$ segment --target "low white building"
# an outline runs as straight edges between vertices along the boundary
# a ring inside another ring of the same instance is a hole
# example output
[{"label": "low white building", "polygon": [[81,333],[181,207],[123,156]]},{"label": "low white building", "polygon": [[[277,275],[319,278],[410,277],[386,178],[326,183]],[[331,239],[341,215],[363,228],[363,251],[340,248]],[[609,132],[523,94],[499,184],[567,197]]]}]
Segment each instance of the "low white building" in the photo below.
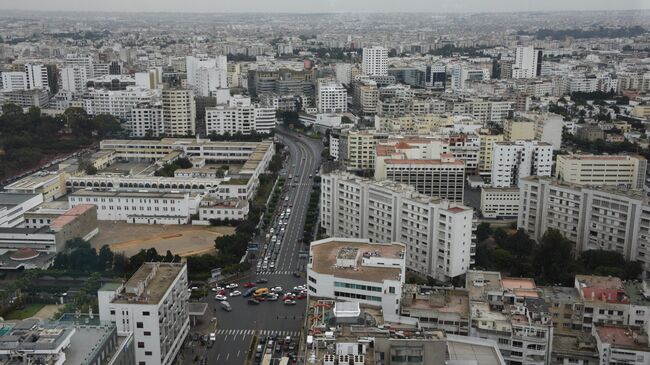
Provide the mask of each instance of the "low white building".
[{"label": "low white building", "polygon": [[191,196],[187,193],[130,192],[83,190],[75,191],[69,195],[70,208],[80,204],[94,204],[97,208],[97,220],[103,220],[124,221],[128,223],[157,224],[184,224],[189,222],[190,215],[197,210],[200,199],[198,195]]},{"label": "low white building", "polygon": [[501,188],[496,188],[483,186],[481,189],[481,195],[480,208],[482,216],[486,218],[516,218],[519,213],[520,197],[519,192],[519,188],[515,187]]},{"label": "low white building", "polygon": [[106,283],[98,292],[99,318],[103,321],[115,322],[119,336],[133,333],[135,345],[135,354],[136,364],[152,364],[169,365],[173,363],[189,331],[188,290],[187,263],[168,263],[150,262],[142,265],[125,284]]},{"label": "low white building", "polygon": [[43,202],[43,195],[39,193],[35,194],[28,194],[0,192],[0,227],[13,227],[22,226],[24,222],[24,213],[37,206]]},{"label": "low white building", "polygon": [[367,239],[330,238],[311,242],[309,262],[307,266],[308,284],[309,295],[315,297],[357,302],[382,308],[384,319],[390,321],[399,321],[400,313],[401,290],[405,280],[405,245],[398,243],[372,243]]}]

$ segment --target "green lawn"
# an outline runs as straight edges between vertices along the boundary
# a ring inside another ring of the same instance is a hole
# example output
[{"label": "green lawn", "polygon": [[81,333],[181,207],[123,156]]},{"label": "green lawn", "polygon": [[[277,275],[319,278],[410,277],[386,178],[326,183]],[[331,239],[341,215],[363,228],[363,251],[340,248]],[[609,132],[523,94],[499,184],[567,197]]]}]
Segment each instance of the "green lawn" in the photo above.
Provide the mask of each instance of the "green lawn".
[{"label": "green lawn", "polygon": [[20,320],[34,316],[34,315],[44,307],[44,304],[28,304],[22,309],[18,310],[14,310],[8,313],[5,317],[6,320]]}]

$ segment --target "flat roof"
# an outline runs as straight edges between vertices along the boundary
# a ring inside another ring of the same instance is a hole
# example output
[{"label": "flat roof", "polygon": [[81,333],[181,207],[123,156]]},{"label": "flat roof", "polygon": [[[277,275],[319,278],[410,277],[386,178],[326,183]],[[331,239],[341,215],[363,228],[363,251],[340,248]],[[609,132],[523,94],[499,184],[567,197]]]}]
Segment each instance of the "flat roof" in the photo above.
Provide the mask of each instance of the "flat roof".
[{"label": "flat roof", "polygon": [[0,192],[0,206],[13,206],[21,204],[41,194],[39,193],[26,193],[4,192]]},{"label": "flat roof", "polygon": [[94,196],[117,197],[135,197],[170,198],[168,199],[177,198],[183,198],[188,194],[180,193],[152,192],[149,191],[145,192],[135,192],[113,191],[107,191],[85,190],[86,189],[76,191],[70,194],[70,196]]},{"label": "flat roof", "polygon": [[53,220],[50,225],[51,228],[60,228],[73,221],[78,217],[95,208],[96,210],[95,205],[89,204],[80,204],[75,206]]},{"label": "flat roof", "polygon": [[466,339],[459,336],[447,335],[447,345],[449,360],[452,360],[456,364],[463,362],[465,364],[496,365],[504,365],[503,359],[494,343],[488,340],[481,340],[485,343],[481,343],[476,339],[468,337]]},{"label": "flat roof", "polygon": [[185,263],[164,263],[158,262],[154,263],[148,262],[142,265],[131,277],[126,283],[123,290],[111,302],[118,303],[157,304],[161,301],[164,295],[185,266]]},{"label": "flat roof", "polygon": [[385,280],[399,280],[402,269],[397,267],[375,267],[362,265],[362,261],[363,255],[358,255],[355,268],[350,267],[344,268],[336,266],[338,256],[341,249],[354,248],[358,249],[360,253],[369,252],[377,252],[380,257],[393,258],[400,258],[400,254],[403,254],[404,248],[403,244],[391,243],[385,244],[371,243],[367,240],[351,240],[340,238],[326,240],[313,242],[310,249],[312,257],[311,269],[316,272],[321,274],[332,275],[336,277],[375,282],[381,282]]},{"label": "flat roof", "polygon": [[444,161],[440,159],[387,159],[384,163],[391,164],[406,164],[429,165],[452,165],[463,166],[466,164],[462,160],[452,159],[454,160]]},{"label": "flat roof", "polygon": [[650,347],[648,345],[648,340],[647,335],[639,333],[626,327],[620,327],[596,326],[596,332],[601,342],[608,343],[615,348],[620,348],[637,349],[645,351],[650,351]]}]

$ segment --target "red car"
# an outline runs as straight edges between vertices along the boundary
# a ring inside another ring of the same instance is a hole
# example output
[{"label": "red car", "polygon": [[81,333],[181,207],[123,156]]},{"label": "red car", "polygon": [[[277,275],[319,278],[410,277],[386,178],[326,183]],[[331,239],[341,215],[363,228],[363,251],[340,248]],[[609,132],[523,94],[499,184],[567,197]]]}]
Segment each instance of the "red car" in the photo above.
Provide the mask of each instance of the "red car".
[{"label": "red car", "polygon": [[219,291],[217,294],[220,295],[224,295],[224,296],[226,295],[226,291],[224,290]]},{"label": "red car", "polygon": [[254,284],[256,283],[248,282],[246,283],[245,283],[242,285],[246,288],[250,288],[256,285]]},{"label": "red car", "polygon": [[255,297],[255,299],[261,302],[263,302],[267,300],[267,298],[263,296],[259,296]]},{"label": "red car", "polygon": [[290,300],[291,300],[295,299],[295,295],[291,294],[288,294],[283,297],[283,301]]},{"label": "red car", "polygon": [[298,295],[294,298],[297,299],[305,299],[306,297],[306,295],[302,293]]}]

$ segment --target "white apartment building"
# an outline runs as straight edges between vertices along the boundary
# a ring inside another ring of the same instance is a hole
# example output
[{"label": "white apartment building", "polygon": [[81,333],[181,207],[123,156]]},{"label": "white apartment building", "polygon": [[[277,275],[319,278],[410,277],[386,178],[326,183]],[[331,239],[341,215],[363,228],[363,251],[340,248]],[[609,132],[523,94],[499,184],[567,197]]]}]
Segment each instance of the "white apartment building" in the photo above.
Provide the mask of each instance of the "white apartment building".
[{"label": "white apartment building", "polygon": [[496,188],[483,186],[481,190],[480,210],[483,217],[496,219],[499,218],[510,218],[517,217],[519,213],[520,197],[519,188],[513,187]]},{"label": "white apartment building", "polygon": [[381,308],[383,316],[386,321],[398,321],[400,317],[400,306],[402,287],[405,281],[405,245],[398,243],[376,243],[366,239],[334,238],[329,238],[311,242],[309,260],[307,267],[307,283],[310,297],[333,299],[343,301],[357,302]]},{"label": "white apartment building", "polygon": [[138,105],[131,109],[131,114],[127,124],[130,131],[130,135],[133,137],[158,136],[164,133],[166,133],[164,129],[163,110],[161,103],[144,103]]},{"label": "white apartment building", "polygon": [[92,78],[96,76],[102,76],[100,75],[94,75],[94,64],[95,62],[92,55],[67,54],[64,63],[64,67],[73,67],[78,66],[84,69],[84,72],[87,78]]},{"label": "white apartment building", "polygon": [[542,51],[531,46],[521,46],[516,48],[515,53],[515,60],[512,66],[512,78],[518,79],[523,78],[534,78],[540,75],[541,71],[542,55]]},{"label": "white apartment building", "polygon": [[39,193],[22,193],[0,192],[0,228],[20,227],[24,226],[24,213],[33,208],[43,203],[43,195]]},{"label": "white apartment building", "polygon": [[169,365],[174,362],[189,331],[188,289],[187,267],[186,263],[170,263],[148,262],[142,265],[125,284],[109,283],[100,288],[98,294],[99,316],[101,320],[116,323],[118,335],[133,334],[135,347],[135,363],[141,365]]},{"label": "white apartment building", "polygon": [[42,64],[32,63],[28,63],[24,65],[25,70],[27,85],[27,89],[41,89],[50,90],[47,68]]},{"label": "white apartment building", "polygon": [[321,185],[320,214],[321,225],[329,237],[366,238],[373,242],[400,242],[406,245],[406,264],[410,269],[423,275],[431,276],[439,280],[447,280],[465,273],[473,263],[474,246],[473,221],[473,210],[465,206],[427,197],[416,192],[413,187],[388,181],[376,182],[345,173],[322,175]]},{"label": "white apartment building", "polygon": [[194,99],[194,91],[186,89],[162,89],[163,120],[164,124],[163,130],[170,135],[194,135],[196,132],[196,105]]},{"label": "white apartment building", "polygon": [[222,88],[228,88],[228,69],[226,56],[218,56],[211,58],[204,54],[186,57],[187,83],[188,87],[192,89],[197,96],[209,96],[213,93]]},{"label": "white apartment building", "polygon": [[583,185],[600,186],[604,185],[613,186],[624,186],[633,189],[643,189],[645,185],[644,181],[647,168],[647,162],[645,158],[637,155],[621,155],[617,156],[609,155],[577,154],[572,154],[568,155],[557,155],[556,162],[555,176],[558,180],[569,183]]},{"label": "white apartment building", "polygon": [[619,252],[627,260],[641,262],[647,270],[650,266],[650,204],[644,192],[625,188],[619,189],[608,186],[591,187],[557,182],[550,178],[530,177],[521,180],[520,193],[521,203],[518,218],[518,227],[524,229],[535,239],[539,240],[549,228],[557,229],[569,240],[576,243],[575,252],[597,249]]},{"label": "white apartment building", "polygon": [[227,105],[220,105],[206,108],[205,114],[206,134],[215,133],[221,135],[227,133],[233,134],[237,133],[248,134],[255,132],[264,134],[268,134],[275,127],[277,119],[276,118],[275,109],[271,107],[264,107],[257,105],[252,105],[249,98],[243,98],[230,98]]},{"label": "white apartment building", "polygon": [[347,111],[347,90],[339,83],[328,80],[319,80],[317,86],[317,96],[316,103],[319,113],[329,114],[334,113],[343,113]]},{"label": "white apartment building", "polygon": [[551,176],[553,148],[550,144],[533,140],[519,140],[512,142],[495,142],[494,145],[492,170],[491,171],[491,183],[493,187],[503,187],[520,186],[520,179],[529,176]]},{"label": "white apartment building", "polygon": [[348,85],[351,83],[352,79],[352,64],[346,63],[337,63],[335,67],[336,75],[336,81],[339,83]]},{"label": "white apartment building", "polygon": [[475,81],[490,80],[490,70],[483,68],[472,68],[468,66],[460,65],[454,65],[451,70],[451,90],[461,90],[466,88],[467,81]]},{"label": "white apartment building", "polygon": [[82,204],[94,204],[97,208],[97,220],[124,221],[128,223],[157,224],[185,224],[189,222],[190,214],[195,211],[200,199],[191,196],[187,193],[128,192],[84,190],[73,191],[68,197],[70,207]]},{"label": "white apartment building", "polygon": [[16,71],[6,71],[1,73],[3,89],[4,91],[8,91],[27,90],[27,77],[24,72]]},{"label": "white apartment building", "polygon": [[127,90],[118,90],[94,89],[89,90],[86,100],[85,105],[86,112],[91,115],[108,114],[112,115],[123,120],[128,120],[131,115],[131,110],[139,104],[144,103],[151,103],[159,95],[156,91],[147,89],[139,89],[128,86]]},{"label": "white apartment building", "polygon": [[61,86],[60,90],[64,91],[68,91],[74,95],[81,95],[85,90],[87,81],[90,77],[87,73],[87,69],[80,65],[72,65],[63,67],[60,72],[61,80]]},{"label": "white apartment building", "polygon": [[374,46],[369,48],[363,48],[362,59],[362,71],[364,75],[371,76],[388,76],[387,58],[388,60],[388,52],[386,48],[377,46]]}]

